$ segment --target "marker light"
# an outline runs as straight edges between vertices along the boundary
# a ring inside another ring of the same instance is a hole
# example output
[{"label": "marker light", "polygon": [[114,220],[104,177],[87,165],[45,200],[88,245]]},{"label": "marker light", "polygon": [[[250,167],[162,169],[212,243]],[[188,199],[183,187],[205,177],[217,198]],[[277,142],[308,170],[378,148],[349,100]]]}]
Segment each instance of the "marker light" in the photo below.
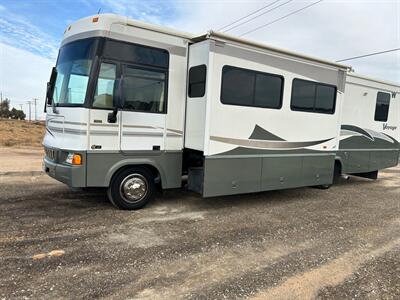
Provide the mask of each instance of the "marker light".
[{"label": "marker light", "polygon": [[81,165],[82,163],[82,158],[80,154],[70,153],[69,153],[66,159],[66,162],[73,165]]},{"label": "marker light", "polygon": [[98,22],[99,18],[100,17],[93,17],[92,20],[93,24],[94,23]]}]

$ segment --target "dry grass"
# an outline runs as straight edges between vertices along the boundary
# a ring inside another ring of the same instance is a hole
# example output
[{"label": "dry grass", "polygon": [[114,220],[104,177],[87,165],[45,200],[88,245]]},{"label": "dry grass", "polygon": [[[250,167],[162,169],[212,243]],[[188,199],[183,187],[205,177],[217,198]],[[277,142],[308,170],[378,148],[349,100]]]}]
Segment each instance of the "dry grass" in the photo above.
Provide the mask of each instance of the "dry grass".
[{"label": "dry grass", "polygon": [[0,146],[11,147],[27,146],[34,147],[41,147],[45,130],[45,126],[44,122],[32,122],[16,120],[12,120],[4,119],[0,118]]}]

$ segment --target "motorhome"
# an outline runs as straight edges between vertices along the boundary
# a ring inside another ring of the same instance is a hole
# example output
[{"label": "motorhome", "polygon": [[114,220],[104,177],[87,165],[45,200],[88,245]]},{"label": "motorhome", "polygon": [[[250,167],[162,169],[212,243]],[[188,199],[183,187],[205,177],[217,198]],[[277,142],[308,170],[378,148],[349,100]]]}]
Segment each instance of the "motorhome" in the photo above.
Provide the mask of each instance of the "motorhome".
[{"label": "motorhome", "polygon": [[[140,209],[153,198],[157,187],[164,189],[181,188],[183,176],[187,176],[187,188],[207,197],[308,186],[328,187],[340,173],[352,173],[371,177],[371,172],[397,164],[393,158],[398,152],[399,102],[398,87],[391,85],[380,86],[376,81],[371,89],[365,79],[347,74],[352,69],[348,66],[211,31],[199,36],[147,24],[112,14],[101,14],[76,21],[66,29],[56,64],[49,80],[46,104],[46,124],[44,170],[51,176],[73,188],[106,187],[110,202],[122,209]],[[381,124],[382,111],[371,126],[363,121],[363,113],[352,107],[360,104],[386,107],[388,92],[390,96],[389,121]],[[366,138],[379,142],[373,151],[366,151],[359,141]],[[380,141],[387,141],[393,148],[385,159],[379,160],[378,150],[387,150]],[[386,94],[379,97],[378,104],[370,102],[378,90]],[[347,99],[346,88],[353,91],[354,99]],[[350,108],[357,111],[359,119],[352,118]],[[366,86],[364,91],[358,90],[362,85]]]}]

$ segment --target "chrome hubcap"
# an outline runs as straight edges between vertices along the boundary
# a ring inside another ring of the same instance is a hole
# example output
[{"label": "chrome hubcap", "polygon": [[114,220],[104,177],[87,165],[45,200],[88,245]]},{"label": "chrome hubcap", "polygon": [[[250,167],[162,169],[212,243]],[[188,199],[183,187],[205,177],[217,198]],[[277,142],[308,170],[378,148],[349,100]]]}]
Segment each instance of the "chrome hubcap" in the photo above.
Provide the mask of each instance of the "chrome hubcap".
[{"label": "chrome hubcap", "polygon": [[146,178],[140,174],[132,174],[128,176],[127,176],[122,182],[120,186],[120,194],[122,198],[126,201],[131,203],[135,203],[143,199],[146,195],[148,191],[148,184]]}]

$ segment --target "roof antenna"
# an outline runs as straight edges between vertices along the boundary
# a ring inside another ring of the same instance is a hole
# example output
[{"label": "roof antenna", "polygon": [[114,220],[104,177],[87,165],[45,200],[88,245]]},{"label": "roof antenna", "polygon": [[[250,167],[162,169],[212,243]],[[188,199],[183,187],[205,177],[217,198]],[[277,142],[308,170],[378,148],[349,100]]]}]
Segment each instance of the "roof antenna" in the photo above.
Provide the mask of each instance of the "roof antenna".
[{"label": "roof antenna", "polygon": [[100,14],[101,11],[101,7],[100,7],[97,13],[98,14]]}]

